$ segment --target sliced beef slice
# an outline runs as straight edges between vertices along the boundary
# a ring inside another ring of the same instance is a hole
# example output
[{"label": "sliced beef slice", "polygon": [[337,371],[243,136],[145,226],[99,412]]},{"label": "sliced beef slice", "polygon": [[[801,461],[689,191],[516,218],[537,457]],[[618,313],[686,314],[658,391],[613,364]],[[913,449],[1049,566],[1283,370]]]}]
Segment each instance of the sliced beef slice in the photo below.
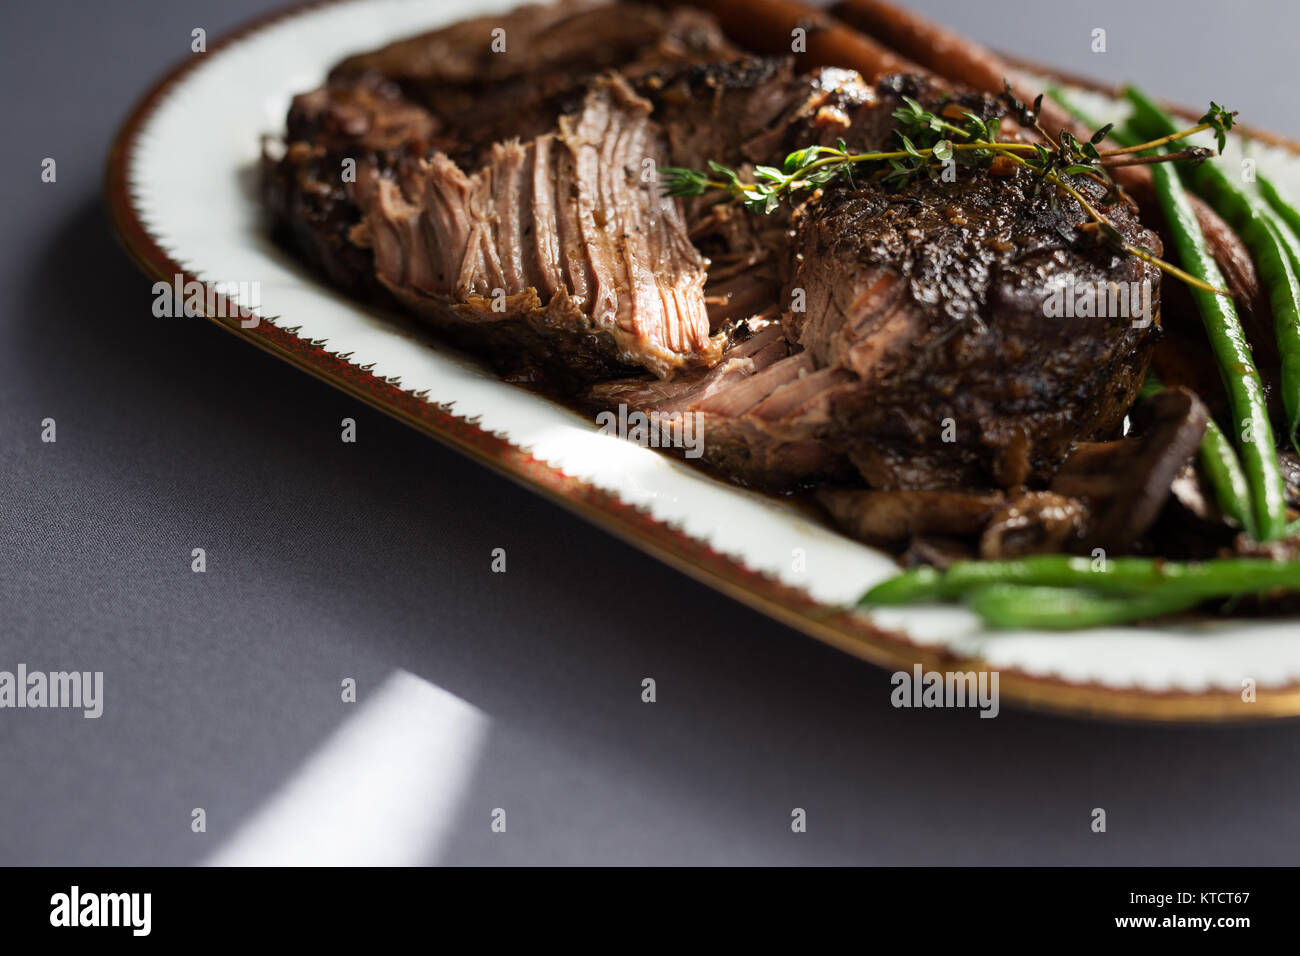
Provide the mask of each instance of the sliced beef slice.
[{"label": "sliced beef slice", "polygon": [[351,294],[371,298],[384,292],[375,279],[371,253],[352,242],[349,236],[361,217],[347,189],[348,166],[390,171],[419,160],[439,145],[440,125],[432,116],[404,99],[396,86],[374,76],[349,83],[328,86],[294,97],[288,116],[286,146],[277,152],[267,147],[262,162],[262,196],[278,237],[338,287]]},{"label": "sliced beef slice", "polygon": [[[787,491],[820,478],[850,476],[851,470],[846,459],[827,444],[805,434],[789,434],[771,424],[767,408],[800,392],[809,369],[805,356],[791,355],[784,333],[769,311],[769,318],[758,317],[745,324],[714,367],[681,373],[666,382],[642,376],[599,383],[591,388],[587,397],[593,408],[612,409],[620,406],[661,418],[688,414],[696,416],[703,465],[739,483],[770,491]],[[749,324],[756,329],[750,334],[744,330]]]},{"label": "sliced beef slice", "polygon": [[600,0],[566,0],[560,3],[523,5],[507,13],[472,18],[345,59],[330,72],[330,84],[345,84],[374,75],[396,84],[407,99],[428,111],[456,140],[443,149],[461,166],[473,167],[491,144],[513,137],[527,140],[551,129],[560,115],[580,105],[591,77],[615,69],[630,79],[682,62],[717,62],[738,55],[709,16],[689,9],[668,10],[647,4],[604,2]]},{"label": "sliced beef slice", "polygon": [[580,111],[560,118],[558,129],[524,143],[512,140],[492,146],[486,165],[470,175],[441,153],[398,180],[368,169],[359,176],[353,196],[362,213],[362,225],[352,238],[373,248],[378,279],[406,306],[470,345],[500,349],[513,343],[534,357],[567,368],[641,366],[663,378],[679,368],[712,365],[721,353],[724,337],[712,336],[704,299],[705,261],[690,243],[676,200],[663,196],[652,177],[642,176],[647,163],[665,163],[665,148],[648,103],[617,76],[594,83]]}]

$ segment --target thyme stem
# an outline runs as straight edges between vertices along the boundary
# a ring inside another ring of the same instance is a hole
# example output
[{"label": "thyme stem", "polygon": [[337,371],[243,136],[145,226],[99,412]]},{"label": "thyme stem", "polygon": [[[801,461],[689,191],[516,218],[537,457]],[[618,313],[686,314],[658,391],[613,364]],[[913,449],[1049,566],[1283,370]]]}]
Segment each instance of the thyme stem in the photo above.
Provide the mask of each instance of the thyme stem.
[{"label": "thyme stem", "polygon": [[[1124,239],[1115,226],[1066,177],[1087,176],[1108,189],[1108,196],[1119,195],[1105,168],[1184,160],[1199,162],[1212,152],[1202,147],[1190,147],[1153,156],[1139,156],[1135,153],[1160,147],[1209,129],[1215,131],[1221,153],[1236,114],[1215,103],[1195,126],[1145,143],[1101,152],[1097,148],[1110,132],[1110,125],[1097,130],[1085,143],[1064,129],[1052,149],[1039,143],[1010,142],[999,139],[1000,118],[984,119],[967,111],[963,128],[925,109],[920,103],[904,95],[905,106],[892,113],[900,125],[895,131],[902,143],[902,149],[851,153],[842,139],[836,147],[814,145],[787,154],[782,168],[755,166],[753,182],[743,181],[735,171],[712,161],[707,164],[714,174],[690,169],[664,168],[666,195],[693,196],[719,189],[757,213],[772,213],[792,192],[819,187],[841,175],[849,177],[856,165],[877,164],[876,178],[884,185],[902,184],[923,175],[934,177],[940,164],[947,168],[960,157],[962,165],[981,167],[1003,158],[1031,170],[1038,178],[1076,201],[1110,244],[1204,292],[1220,295],[1229,294]],[[1044,135],[1038,120],[1041,97],[1029,108],[1017,100],[1008,86],[1002,97],[1022,126]],[[949,135],[963,138],[966,142],[953,142]]]}]

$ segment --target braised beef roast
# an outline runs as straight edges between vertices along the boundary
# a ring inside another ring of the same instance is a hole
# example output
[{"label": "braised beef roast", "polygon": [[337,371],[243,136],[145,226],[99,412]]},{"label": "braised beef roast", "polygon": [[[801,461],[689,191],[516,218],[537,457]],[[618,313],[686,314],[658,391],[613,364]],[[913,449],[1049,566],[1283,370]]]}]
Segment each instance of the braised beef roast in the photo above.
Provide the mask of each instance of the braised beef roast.
[{"label": "braised beef roast", "polygon": [[[504,16],[473,19],[349,58],[334,68],[326,86],[293,99],[283,156],[269,151],[264,162],[263,195],[279,236],[345,292],[404,305],[438,325],[461,344],[482,351],[512,380],[562,387],[646,366],[664,374],[679,366],[715,362],[723,343],[711,335],[701,293],[704,261],[683,234],[676,204],[660,196],[644,164],[666,160],[658,128],[625,80],[597,80],[608,67],[619,66],[623,77],[643,76],[674,63],[715,62],[736,55],[711,19],[698,13],[592,0],[569,0],[561,4],[524,6]],[[564,248],[544,248],[545,236],[512,234],[534,228],[536,197],[550,193],[554,232],[575,218],[577,233],[550,236]],[[540,151],[544,161],[533,194],[515,196]],[[424,257],[443,265],[459,257],[454,273],[430,275]],[[499,210],[518,217],[498,224]],[[437,206],[459,192],[451,207]]]},{"label": "braised beef roast", "polygon": [[[1043,189],[1026,169],[962,170],[953,181],[925,180],[897,189],[872,179],[838,180],[764,217],[717,195],[665,198],[657,170],[720,162],[750,177],[756,164],[778,165],[793,148],[842,140],[855,151],[897,145],[893,112],[907,95],[932,106],[997,117],[1005,109],[997,98],[933,89],[920,77],[894,76],[869,86],[855,72],[829,68],[798,76],[790,59],[751,57],[730,45],[707,15],[632,4],[573,0],[461,23],[344,60],[321,88],[294,98],[283,149],[267,148],[263,193],[277,232],[303,259],[348,293],[402,306],[487,358],[510,379],[563,394],[583,407],[702,417],[704,464],[732,480],[778,492],[820,484],[823,504],[850,533],[895,547],[935,534],[980,539],[988,555],[1077,548],[1088,540],[1087,500],[1044,490],[1076,442],[1114,441],[1142,383],[1159,325],[1107,310],[1064,317],[1048,303],[1061,290],[1149,283],[1152,309],[1159,308],[1159,271],[1103,241],[1078,203]],[[1082,178],[1077,185],[1131,243],[1160,252],[1160,243],[1122,198]]]},{"label": "braised beef roast", "polygon": [[[962,175],[954,183],[918,183],[896,191],[876,186],[834,186],[800,210],[791,252],[792,270],[786,293],[788,334],[820,370],[851,372],[851,383],[836,385],[814,410],[812,424],[843,444],[869,484],[879,488],[935,488],[978,485],[1012,488],[1050,476],[1073,440],[1113,433],[1138,395],[1158,329],[1135,309],[1131,315],[1051,316],[1054,286],[1064,296],[1118,282],[1129,293],[1147,283],[1154,299],[1161,273],[1153,266],[1101,243],[1079,206],[1036,194],[1033,175],[1023,170],[1004,177]],[[1123,203],[1104,204],[1105,187],[1088,181],[1078,186],[1130,243],[1159,250],[1159,242]]]}]

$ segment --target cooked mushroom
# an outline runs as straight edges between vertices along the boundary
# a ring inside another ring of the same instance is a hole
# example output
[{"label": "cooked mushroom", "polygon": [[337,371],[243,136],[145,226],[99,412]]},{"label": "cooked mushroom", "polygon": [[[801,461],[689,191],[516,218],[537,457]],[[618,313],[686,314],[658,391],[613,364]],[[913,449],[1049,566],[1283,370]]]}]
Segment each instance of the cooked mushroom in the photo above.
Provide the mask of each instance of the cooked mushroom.
[{"label": "cooked mushroom", "polygon": [[1153,524],[1170,494],[1175,477],[1192,461],[1206,428],[1208,414],[1202,402],[1189,390],[1178,388],[1163,391],[1140,403],[1133,412],[1134,434],[1116,441],[1076,444],[1052,482],[1051,489],[1060,494],[1084,500],[1091,516],[1081,542],[1084,551],[1101,548],[1111,553],[1128,553]]},{"label": "cooked mushroom", "polygon": [[986,560],[1006,559],[1034,554],[1060,553],[1068,550],[1070,544],[1077,539],[1085,524],[1086,510],[1081,501],[1052,492],[1029,492],[1016,498],[997,511],[990,520],[981,537],[979,545],[980,557]]},{"label": "cooked mushroom", "polygon": [[825,489],[818,492],[818,499],[839,526],[849,534],[867,543],[882,546],[898,545],[915,535],[936,534],[959,537],[977,535],[997,508],[1006,502],[1001,492],[932,490],[893,490]]}]

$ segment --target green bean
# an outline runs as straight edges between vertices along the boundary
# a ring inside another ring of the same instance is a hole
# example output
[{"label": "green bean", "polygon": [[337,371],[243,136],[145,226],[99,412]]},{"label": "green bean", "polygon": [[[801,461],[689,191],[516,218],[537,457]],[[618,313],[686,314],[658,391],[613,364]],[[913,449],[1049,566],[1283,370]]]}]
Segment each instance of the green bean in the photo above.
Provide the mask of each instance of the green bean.
[{"label": "green bean", "polygon": [[893,606],[913,604],[954,596],[946,586],[944,573],[933,567],[923,566],[904,571],[874,586],[861,596],[857,606]]},{"label": "green bean", "polygon": [[[1251,506],[1250,487],[1234,448],[1212,417],[1206,423],[1206,430],[1198,449],[1198,459],[1210,485],[1216,505],[1223,514],[1230,517],[1245,530],[1251,539],[1257,539],[1257,528]],[[1143,399],[1161,391],[1164,387],[1155,374],[1149,371],[1141,392]]]},{"label": "green bean", "polygon": [[1260,193],[1273,215],[1272,219],[1290,259],[1294,270],[1300,275],[1300,211],[1288,200],[1271,180],[1257,175],[1256,180]]},{"label": "green bean", "polygon": [[1227,558],[1198,562],[1177,562],[1146,558],[1115,558],[1107,559],[1048,555],[1003,562],[956,562],[947,570],[945,584],[950,593],[964,593],[975,588],[995,583],[1081,588],[1096,591],[1131,594],[1172,591],[1201,598],[1239,596],[1277,589],[1300,590],[1300,562],[1280,562],[1265,558]]},{"label": "green bean", "polygon": [[[1257,176],[1257,183],[1261,194],[1274,213],[1274,222],[1279,238],[1285,247],[1294,273],[1300,277],[1300,211],[1286,199],[1270,180],[1262,176]],[[1297,333],[1289,335],[1279,334],[1279,350],[1288,349],[1287,355],[1283,356],[1283,376],[1291,381],[1291,388],[1284,387],[1284,404],[1293,447],[1300,453],[1300,439],[1296,436],[1300,428],[1300,398],[1294,380],[1300,373],[1295,369],[1300,360],[1297,356]]]},{"label": "green bean", "polygon": [[[1198,458],[1212,489],[1215,501],[1221,512],[1233,518],[1252,539],[1258,539],[1258,526],[1251,506],[1251,489],[1234,448],[1214,419],[1209,419],[1204,437],[1198,450]],[[1074,105],[1061,89],[1053,87],[1047,93],[1075,118],[1094,130],[1100,126]],[[1135,134],[1125,126],[1119,125],[1112,129],[1110,137],[1123,146],[1135,145],[1139,141]],[[1147,397],[1164,387],[1150,371],[1141,394]]]},{"label": "green bean", "polygon": [[1241,527],[1252,540],[1259,540],[1258,525],[1251,507],[1251,489],[1233,445],[1211,417],[1207,422],[1206,432],[1198,449],[1198,459],[1211,487],[1215,502],[1221,513],[1230,517]]},{"label": "green bean", "polygon": [[[1233,412],[1243,467],[1251,486],[1253,504],[1260,540],[1271,541],[1281,536],[1286,520],[1284,485],[1268,413],[1264,388],[1235,308],[1229,297],[1188,287],[1200,310]],[[1184,269],[1215,286],[1225,285],[1177,174],[1165,164],[1150,165],[1158,197]]]},{"label": "green bean", "polygon": [[1070,589],[1013,585],[995,585],[972,592],[968,600],[970,607],[990,626],[997,628],[1033,628],[1057,630],[1069,630],[1125,623],[1153,618],[1189,609],[1200,603],[1200,599],[1174,593],[1159,592],[1134,596],[1100,594]]},{"label": "green bean", "polygon": [[1284,196],[1277,186],[1269,179],[1263,176],[1257,175],[1256,180],[1261,194],[1281,220],[1287,224],[1294,236],[1300,236],[1300,212],[1290,200]]},{"label": "green bean", "polygon": [[1285,223],[1262,217],[1252,221],[1252,225],[1241,233],[1250,245],[1249,235],[1253,232],[1265,233],[1270,241],[1257,254],[1258,269],[1268,285],[1279,354],[1282,400],[1286,418],[1288,439],[1293,448],[1300,452],[1300,439],[1296,436],[1300,428],[1300,245]]},{"label": "green bean", "polygon": [[1179,562],[1133,557],[1105,559],[1073,556],[1045,555],[1005,561],[956,561],[944,572],[928,566],[904,572],[870,589],[859,601],[860,606],[902,605],[930,600],[955,598],[993,585],[1015,585],[1074,589],[1130,596],[1159,593],[1177,594],[1198,600],[1246,595],[1275,590],[1300,590],[1300,561],[1280,562],[1265,558],[1228,558],[1197,562]]},{"label": "green bean", "polygon": [[[1184,170],[1188,180],[1239,233],[1252,253],[1270,298],[1281,365],[1281,388],[1290,444],[1300,450],[1297,432],[1300,427],[1300,241],[1265,201],[1228,177],[1219,165],[1207,162]],[[1129,88],[1125,94],[1135,108],[1133,123],[1141,134],[1157,137],[1177,132],[1177,124],[1151,100],[1139,91]]]},{"label": "green bean", "polygon": [[1282,397],[1290,443],[1300,451],[1296,433],[1300,426],[1300,244],[1286,224],[1278,219],[1259,198],[1244,194],[1216,167],[1206,167],[1209,173],[1193,177],[1193,181],[1199,189],[1238,231],[1253,254],[1264,284],[1268,291],[1280,361]]},{"label": "green bean", "polygon": [[[1216,356],[1232,410],[1242,464],[1251,488],[1251,497],[1259,540],[1268,541],[1278,539],[1286,522],[1285,490],[1268,413],[1263,383],[1255,366],[1242,324],[1230,299],[1190,287],[1190,293],[1200,309],[1211,345]],[[1185,269],[1214,285],[1224,285],[1222,276],[1207,246],[1194,213],[1174,172],[1163,164],[1150,166],[1157,192],[1182,263]]]}]

